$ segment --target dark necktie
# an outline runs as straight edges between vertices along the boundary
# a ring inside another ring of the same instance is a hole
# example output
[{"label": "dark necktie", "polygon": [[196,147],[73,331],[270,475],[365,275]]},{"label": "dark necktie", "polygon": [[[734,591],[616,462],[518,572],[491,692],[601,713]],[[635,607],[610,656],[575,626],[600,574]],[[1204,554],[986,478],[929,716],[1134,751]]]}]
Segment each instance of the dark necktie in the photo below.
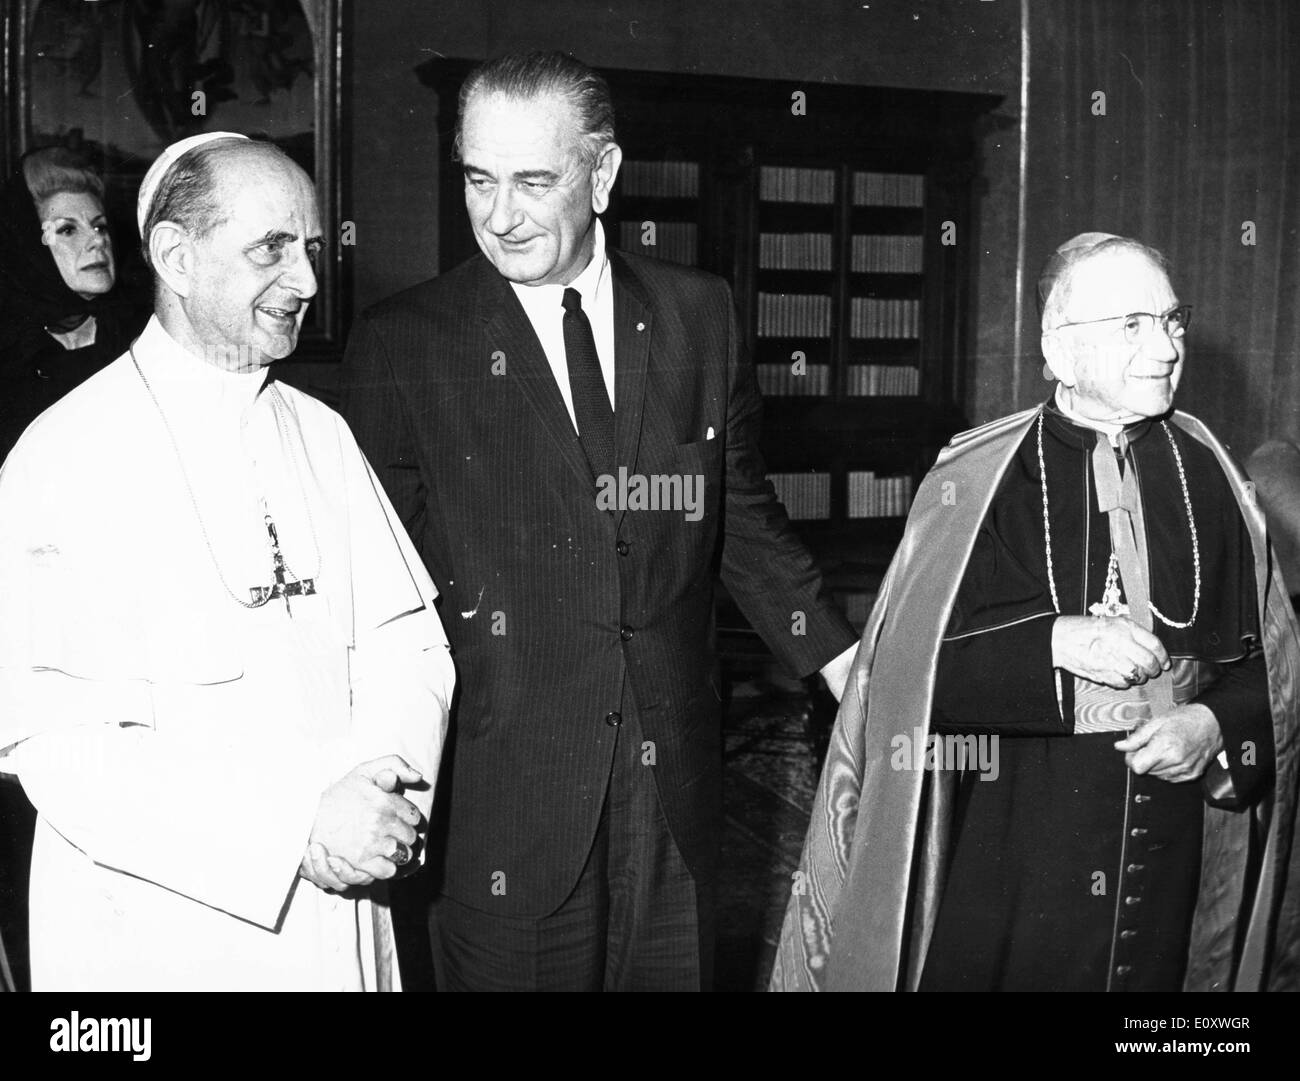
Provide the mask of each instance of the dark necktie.
[{"label": "dark necktie", "polygon": [[579,437],[594,477],[612,475],[614,466],[614,416],[601,370],[590,323],[582,308],[580,292],[566,287],[563,296],[563,334],[570,385]]}]

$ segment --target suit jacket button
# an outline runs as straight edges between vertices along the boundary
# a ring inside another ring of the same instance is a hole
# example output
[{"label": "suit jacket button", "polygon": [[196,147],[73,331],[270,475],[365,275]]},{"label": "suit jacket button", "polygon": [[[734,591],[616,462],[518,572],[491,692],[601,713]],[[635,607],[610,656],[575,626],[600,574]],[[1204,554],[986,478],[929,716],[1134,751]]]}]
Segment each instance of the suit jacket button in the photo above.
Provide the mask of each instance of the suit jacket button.
[{"label": "suit jacket button", "polygon": [[627,556],[630,550],[630,545],[625,540],[619,540],[616,545],[616,551],[621,556]]},{"label": "suit jacket button", "polygon": [[620,638],[624,641],[630,641],[633,637],[634,633],[633,629],[629,626],[624,625],[619,632]]},{"label": "suit jacket button", "polygon": [[621,713],[613,711],[606,714],[604,720],[607,725],[611,727],[616,727],[620,725],[622,720]]}]

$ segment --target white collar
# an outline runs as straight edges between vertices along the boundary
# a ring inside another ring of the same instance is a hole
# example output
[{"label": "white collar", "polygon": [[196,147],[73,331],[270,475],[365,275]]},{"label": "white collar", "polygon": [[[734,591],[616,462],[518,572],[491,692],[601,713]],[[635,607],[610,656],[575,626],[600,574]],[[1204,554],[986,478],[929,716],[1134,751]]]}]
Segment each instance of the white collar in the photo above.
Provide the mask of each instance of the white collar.
[{"label": "white collar", "polygon": [[63,332],[47,329],[47,333],[66,350],[71,351],[81,349],[94,344],[97,332],[97,324],[94,315],[88,317],[80,324],[71,330]]},{"label": "white collar", "polygon": [[1110,442],[1114,446],[1118,445],[1118,436],[1128,426],[1123,423],[1117,422],[1103,421],[1084,416],[1065,402],[1063,396],[1064,385],[1058,385],[1054,397],[1055,406],[1067,419],[1080,426],[1106,434]]},{"label": "white collar", "polygon": [[231,402],[242,408],[255,399],[265,383],[268,375],[268,366],[263,366],[251,372],[234,372],[209,363],[186,349],[167,332],[155,313],[132,346],[134,356],[151,382],[173,385],[199,397]]}]

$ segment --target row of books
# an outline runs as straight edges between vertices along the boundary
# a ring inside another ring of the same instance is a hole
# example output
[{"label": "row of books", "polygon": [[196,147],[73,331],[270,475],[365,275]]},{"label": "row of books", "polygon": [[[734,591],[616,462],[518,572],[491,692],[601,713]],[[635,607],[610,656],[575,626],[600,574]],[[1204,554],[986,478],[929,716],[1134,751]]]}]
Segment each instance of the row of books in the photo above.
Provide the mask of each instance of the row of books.
[{"label": "row of books", "polygon": [[[620,181],[624,195],[669,198],[699,198],[700,167],[697,162],[675,161],[628,161],[623,162],[620,172]],[[760,172],[760,197],[763,201],[820,204],[833,204],[835,197],[836,169],[762,165]],[[853,178],[853,204],[859,206],[920,207],[924,205],[924,176],[916,174],[855,172]]]},{"label": "row of books", "polygon": [[848,368],[846,393],[851,396],[917,396],[920,392],[920,370],[914,366],[896,365],[853,365]]},{"label": "row of books", "polygon": [[850,337],[855,338],[875,338],[914,339],[920,336],[920,300],[913,299],[852,298],[850,314]]},{"label": "row of books", "polygon": [[620,171],[622,190],[625,195],[670,198],[699,198],[699,165],[695,162],[663,161],[624,161]]},{"label": "row of books", "polygon": [[[755,367],[760,390],[766,396],[812,396],[825,397],[830,395],[830,366],[823,364],[807,364],[797,371],[791,363],[758,363]],[[849,368],[846,391],[849,396],[917,396],[920,392],[920,372],[918,368],[906,365],[854,365]]]},{"label": "row of books", "polygon": [[[870,273],[921,273],[923,265],[923,237],[916,235],[856,235],[852,237],[851,262],[852,271]],[[766,269],[827,270],[832,268],[832,235],[823,233],[762,233],[760,237],[759,268]]]},{"label": "row of books", "polygon": [[819,204],[834,204],[836,170],[772,166],[763,166],[760,170],[759,194],[762,201]]},{"label": "row of books", "polygon": [[823,364],[806,364],[802,371],[795,371],[792,364],[778,363],[758,363],[755,368],[761,392],[766,396],[828,396],[830,392],[830,366]]},{"label": "row of books", "polygon": [[855,172],[853,179],[853,205],[861,206],[921,207],[924,203],[924,179],[923,175],[867,172]]},{"label": "row of books", "polygon": [[[847,517],[852,518],[901,517],[907,515],[912,499],[912,479],[910,475],[878,476],[872,471],[852,471],[847,474]],[[830,518],[831,477],[829,473],[807,471],[794,473],[773,473],[768,476],[791,520],[824,520]]]},{"label": "row of books", "polygon": [[693,222],[652,222],[622,221],[619,230],[619,245],[622,249],[694,267],[698,261],[698,226]]},{"label": "row of books", "polygon": [[923,263],[923,237],[916,235],[856,235],[852,237],[851,256],[852,271],[871,273],[921,273]]},{"label": "row of books", "polygon": [[830,270],[832,265],[832,235],[823,233],[801,233],[797,234],[763,233],[760,237],[759,267],[766,269]]},{"label": "row of books", "polygon": [[878,476],[872,471],[850,471],[847,475],[847,517],[853,518],[897,517],[907,515],[912,499],[912,479],[910,475],[892,476]]},{"label": "row of books", "polygon": [[758,297],[758,336],[763,337],[792,337],[825,338],[830,336],[831,320],[831,297],[824,295],[790,294],[775,294],[759,292]]},{"label": "row of books", "polygon": [[774,486],[778,498],[785,508],[790,520],[822,520],[830,518],[830,503],[831,477],[830,473],[800,472],[796,473],[772,473],[767,476]]}]

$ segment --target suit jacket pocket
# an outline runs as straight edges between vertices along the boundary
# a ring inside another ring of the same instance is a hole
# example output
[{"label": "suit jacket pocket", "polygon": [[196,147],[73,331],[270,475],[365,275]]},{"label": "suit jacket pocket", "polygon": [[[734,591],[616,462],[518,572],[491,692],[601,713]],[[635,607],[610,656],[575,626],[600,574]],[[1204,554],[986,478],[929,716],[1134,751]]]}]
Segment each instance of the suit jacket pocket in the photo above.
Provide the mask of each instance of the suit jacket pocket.
[{"label": "suit jacket pocket", "polygon": [[673,446],[666,459],[666,473],[674,487],[680,485],[683,501],[681,508],[690,522],[717,512],[723,476],[721,442],[719,437]]}]

